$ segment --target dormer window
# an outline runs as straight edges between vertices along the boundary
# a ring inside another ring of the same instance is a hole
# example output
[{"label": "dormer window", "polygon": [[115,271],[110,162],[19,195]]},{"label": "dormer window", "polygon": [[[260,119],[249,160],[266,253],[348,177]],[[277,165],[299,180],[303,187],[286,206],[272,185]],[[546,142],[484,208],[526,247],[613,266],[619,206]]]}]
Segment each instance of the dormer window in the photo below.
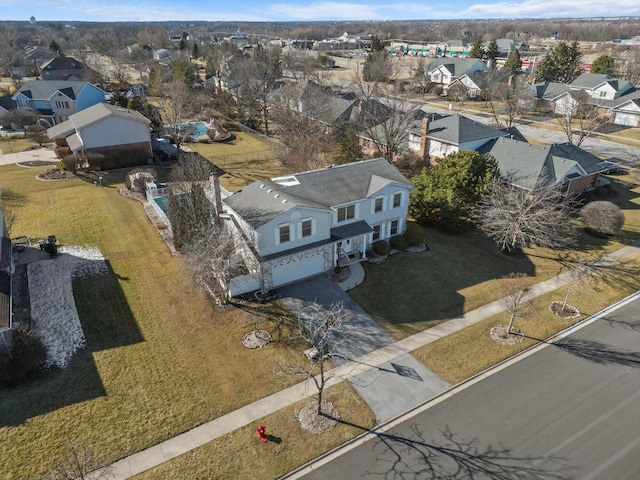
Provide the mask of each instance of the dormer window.
[{"label": "dormer window", "polygon": [[378,197],[375,199],[374,212],[375,213],[382,212],[383,210],[384,201],[384,197]]}]

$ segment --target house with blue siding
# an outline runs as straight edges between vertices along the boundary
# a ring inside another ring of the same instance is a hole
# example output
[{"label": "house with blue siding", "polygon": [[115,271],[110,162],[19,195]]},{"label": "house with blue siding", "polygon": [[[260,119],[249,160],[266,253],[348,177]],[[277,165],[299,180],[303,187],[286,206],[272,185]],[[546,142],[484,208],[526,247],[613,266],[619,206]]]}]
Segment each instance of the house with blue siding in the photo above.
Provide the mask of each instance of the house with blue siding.
[{"label": "house with blue siding", "polygon": [[49,81],[33,80],[25,82],[12,98],[16,103],[16,108],[34,113],[39,117],[38,123],[47,128],[65,121],[73,114],[105,101],[106,92],[93,84],[83,81],[73,81],[53,80]]},{"label": "house with blue siding", "polygon": [[244,264],[253,266],[250,274],[241,279],[231,279],[229,290],[231,296],[259,289],[264,291],[297,281],[366,259],[366,253],[377,240],[384,240],[405,233],[409,199],[409,193],[413,186],[396,168],[383,158],[378,158],[275,178],[270,181],[256,181],[242,190],[231,195],[224,200],[225,211],[230,215],[245,246],[245,253],[249,252],[254,258]]}]

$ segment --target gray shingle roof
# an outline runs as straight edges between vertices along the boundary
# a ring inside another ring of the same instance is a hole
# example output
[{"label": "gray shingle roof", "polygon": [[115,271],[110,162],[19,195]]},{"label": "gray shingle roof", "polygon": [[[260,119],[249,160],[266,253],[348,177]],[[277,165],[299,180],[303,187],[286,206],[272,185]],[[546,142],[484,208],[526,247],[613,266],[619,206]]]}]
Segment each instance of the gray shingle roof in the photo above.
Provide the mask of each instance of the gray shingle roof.
[{"label": "gray shingle roof", "polygon": [[487,140],[505,135],[505,133],[470,119],[461,115],[450,115],[430,122],[427,137],[441,141],[449,144],[458,145],[485,139]]},{"label": "gray shingle roof", "polygon": [[488,143],[479,149],[480,153],[489,153],[497,160],[502,177],[511,183],[527,189],[536,189],[546,187],[562,181],[570,170],[577,165],[588,175],[602,170],[597,164],[602,160],[580,148],[568,143],[541,146],[507,138],[499,138]]},{"label": "gray shingle roof", "polygon": [[556,98],[562,94],[570,90],[570,86],[567,84],[546,81],[532,85],[528,91],[534,98],[546,100],[552,100]]},{"label": "gray shingle roof", "polygon": [[24,83],[13,97],[15,99],[17,95],[21,93],[31,99],[48,99],[58,91],[62,92],[70,98],[75,100],[80,91],[90,82],[82,81],[72,81],[54,80],[48,81],[36,80],[32,80]]},{"label": "gray shingle roof", "polygon": [[71,115],[68,120],[52,127],[47,130],[47,134],[51,139],[66,137],[78,129],[80,129],[111,116],[136,120],[149,125],[151,122],[139,112],[105,103],[99,103],[76,113]]},{"label": "gray shingle roof", "polygon": [[441,65],[445,66],[453,75],[458,77],[466,73],[479,61],[482,65],[481,69],[486,70],[487,68],[480,59],[474,58],[441,57],[433,60],[428,67],[426,71],[430,73]]},{"label": "gray shingle roof", "polygon": [[585,72],[580,75],[572,82],[571,81],[571,86],[579,88],[592,89],[601,84],[613,79],[607,74],[598,74]]},{"label": "gray shingle roof", "polygon": [[253,227],[257,228],[276,218],[285,212],[298,206],[328,210],[333,206],[349,203],[365,198],[370,194],[389,184],[394,183],[411,186],[410,182],[392,165],[384,157],[299,173],[289,176],[296,184],[287,186],[273,182],[255,182],[225,199],[225,203]]}]

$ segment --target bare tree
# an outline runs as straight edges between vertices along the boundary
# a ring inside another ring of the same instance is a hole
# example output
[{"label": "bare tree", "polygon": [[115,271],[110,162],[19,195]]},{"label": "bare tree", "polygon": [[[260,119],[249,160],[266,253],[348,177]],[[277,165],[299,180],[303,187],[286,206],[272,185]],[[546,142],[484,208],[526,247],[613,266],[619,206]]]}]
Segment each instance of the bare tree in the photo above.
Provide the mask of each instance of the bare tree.
[{"label": "bare tree", "polygon": [[577,234],[570,218],[570,203],[566,201],[561,193],[554,185],[530,190],[503,183],[499,181],[494,181],[485,197],[480,201],[473,213],[473,217],[479,228],[495,242],[501,250],[509,252],[532,245],[551,248],[558,248],[571,244]]},{"label": "bare tree", "polygon": [[522,78],[515,76],[511,76],[507,77],[505,70],[493,70],[476,78],[480,79],[482,91],[482,95],[485,100],[485,104],[489,107],[495,123],[500,128],[509,128],[514,126],[531,108],[533,99],[527,92],[525,83]]},{"label": "bare tree", "polygon": [[113,469],[109,466],[103,467],[98,470],[95,470],[109,462],[102,458],[90,444],[86,442],[79,444],[68,441],[66,457],[56,462],[47,476],[47,480],[105,480],[113,477]]},{"label": "bare tree", "polygon": [[408,105],[391,92],[376,85],[370,86],[363,82],[359,81],[354,84],[363,105],[358,120],[358,126],[361,132],[372,142],[379,154],[388,160],[393,161],[400,152],[410,133],[410,128],[417,120],[420,115],[419,109],[412,105]]},{"label": "bare tree", "polygon": [[276,369],[276,373],[282,375],[302,376],[310,380],[315,384],[317,391],[317,415],[322,416],[322,403],[324,389],[330,377],[326,369],[327,363],[337,356],[337,349],[344,337],[345,329],[342,319],[344,307],[341,302],[333,304],[327,309],[316,303],[313,304],[305,316],[298,319],[298,333],[295,339],[301,339],[309,348],[307,365],[285,365],[281,359],[278,363]]},{"label": "bare tree", "polygon": [[283,86],[275,92],[272,113],[273,119],[278,128],[278,134],[283,146],[282,162],[293,170],[300,171],[318,168],[326,164],[334,143],[330,130],[333,122],[331,105],[334,98],[330,92],[312,82],[305,82],[301,84]]},{"label": "bare tree", "polygon": [[195,124],[190,128],[184,125],[184,121],[192,115],[194,110],[193,97],[193,91],[180,79],[175,79],[167,84],[162,85],[162,96],[159,101],[159,108],[164,122],[165,122],[168,132],[176,147],[178,156],[181,155],[180,145],[185,142],[192,133],[195,128]]},{"label": "bare tree", "polygon": [[501,294],[500,303],[506,309],[510,316],[510,320],[505,333],[510,334],[515,320],[519,318],[525,318],[531,311],[532,304],[527,296],[529,289],[533,283],[532,278],[522,274],[511,274],[504,277],[500,286]]},{"label": "bare tree", "polygon": [[606,124],[608,120],[600,115],[599,108],[597,104],[590,102],[591,98],[585,91],[580,90],[576,91],[569,91],[569,99],[564,103],[563,112],[557,116],[557,120],[565,134],[568,142],[578,146],[593,133],[599,129],[602,125]]}]

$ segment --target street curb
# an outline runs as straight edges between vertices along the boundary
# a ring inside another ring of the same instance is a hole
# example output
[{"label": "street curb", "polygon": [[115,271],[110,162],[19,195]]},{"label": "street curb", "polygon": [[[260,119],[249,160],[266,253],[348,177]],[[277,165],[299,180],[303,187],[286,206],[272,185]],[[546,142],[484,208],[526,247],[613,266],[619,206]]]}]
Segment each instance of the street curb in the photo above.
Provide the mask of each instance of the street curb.
[{"label": "street curb", "polygon": [[483,380],[553,344],[555,340],[561,339],[589,325],[602,317],[609,312],[614,311],[640,297],[640,290],[621,300],[541,341],[534,345],[494,365],[451,387],[447,390],[427,400],[423,403],[350,440],[279,478],[281,480],[291,480],[298,479],[325,464],[377,436],[377,434],[385,432],[408,419],[434,406]]}]

